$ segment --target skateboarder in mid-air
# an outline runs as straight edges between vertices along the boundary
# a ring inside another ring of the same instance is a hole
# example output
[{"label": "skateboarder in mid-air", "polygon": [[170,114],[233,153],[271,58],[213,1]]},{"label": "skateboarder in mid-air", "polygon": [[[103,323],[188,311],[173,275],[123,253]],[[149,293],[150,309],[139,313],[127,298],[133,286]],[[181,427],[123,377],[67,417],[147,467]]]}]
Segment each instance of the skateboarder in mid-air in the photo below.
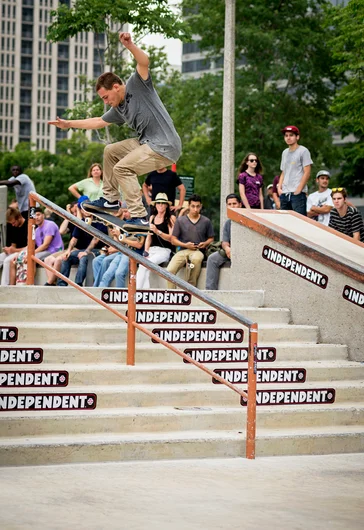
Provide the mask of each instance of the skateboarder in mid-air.
[{"label": "skateboarder in mid-air", "polygon": [[181,140],[168,113],[154,88],[149,70],[149,59],[146,53],[134,44],[129,33],[122,32],[119,37],[121,42],[133,55],[137,63],[136,70],[126,83],[113,73],[109,72],[103,74],[97,79],[96,92],[110,108],[102,117],[89,118],[81,120],[65,120],[58,117],[49,123],[60,128],[99,129],[114,123],[119,124],[126,123],[137,132],[138,137],[107,145],[104,151],[104,174],[103,197],[82,206],[88,211],[94,210],[114,212],[120,209],[120,198],[119,185],[131,216],[127,224],[135,224],[141,226],[148,226],[137,176],[168,166],[177,161],[181,153]]}]

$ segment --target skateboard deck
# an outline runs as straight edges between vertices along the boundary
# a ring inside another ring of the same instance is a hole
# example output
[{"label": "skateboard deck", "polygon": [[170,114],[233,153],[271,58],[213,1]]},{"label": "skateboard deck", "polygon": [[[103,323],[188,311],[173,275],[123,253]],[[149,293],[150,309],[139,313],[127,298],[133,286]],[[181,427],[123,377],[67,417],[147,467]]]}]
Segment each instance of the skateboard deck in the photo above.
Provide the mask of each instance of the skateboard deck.
[{"label": "skateboard deck", "polygon": [[137,238],[146,237],[151,232],[149,225],[146,225],[145,227],[132,224],[128,224],[128,222],[120,219],[113,214],[95,210],[87,209],[87,204],[85,208],[82,205],[82,209],[86,212],[92,216],[90,217],[86,217],[85,222],[90,225],[94,219],[108,227],[112,228],[116,227],[120,229],[123,233],[119,235],[119,240],[121,241],[129,236]]}]

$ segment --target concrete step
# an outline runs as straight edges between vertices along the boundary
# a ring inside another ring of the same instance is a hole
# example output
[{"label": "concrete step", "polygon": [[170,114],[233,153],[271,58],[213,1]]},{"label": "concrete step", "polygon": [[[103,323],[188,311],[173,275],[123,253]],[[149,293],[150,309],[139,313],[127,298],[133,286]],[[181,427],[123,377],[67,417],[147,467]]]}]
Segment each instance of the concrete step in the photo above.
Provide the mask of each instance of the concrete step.
[{"label": "concrete step", "polygon": [[[68,387],[84,385],[136,385],[205,383],[209,381],[209,376],[205,373],[192,365],[182,363],[178,365],[174,363],[164,364],[140,364],[136,366],[128,366],[120,364],[100,364],[93,365],[77,364],[69,371],[69,383]],[[351,361],[321,361],[301,362],[293,361],[289,364],[284,361],[277,361],[273,363],[258,363],[258,369],[306,369],[306,382],[321,381],[336,381],[341,379],[350,380],[364,380],[364,364]],[[39,365],[31,367],[24,365],[20,367],[12,365],[3,365],[0,371],[41,371],[46,369]],[[228,371],[223,377],[227,378],[231,377],[230,369],[247,369],[247,364],[239,363],[234,368],[229,362],[219,365],[214,364],[210,369],[222,369]],[[66,366],[58,364],[50,364],[46,366],[47,371],[56,372],[64,370]],[[0,380],[0,390],[7,392],[14,389],[21,390],[21,387],[3,387]]]},{"label": "concrete step", "polygon": [[[118,343],[122,344],[126,342],[126,324],[121,321],[115,324],[111,323],[91,323],[83,324],[79,323],[49,322],[33,323],[17,321],[15,326],[19,329],[18,341],[39,347],[39,343],[88,343],[92,342],[99,343]],[[304,326],[280,324],[260,324],[259,329],[259,343],[267,343],[279,341],[290,342],[318,342],[318,326]],[[224,324],[224,330],[233,329],[245,329],[239,325]],[[136,341],[140,342],[146,340],[146,335],[137,330]],[[166,328],[166,325],[144,325],[149,330]],[[192,325],[188,328],[208,329],[207,325]],[[3,321],[2,326],[12,326],[15,322]],[[244,330],[244,342],[246,345],[248,338],[248,331]],[[175,325],[173,328],[184,328],[184,325]],[[193,347],[191,342],[188,347]],[[15,343],[9,343],[11,347]],[[196,347],[200,344],[195,342]],[[7,343],[2,343],[4,347]],[[169,324],[168,328],[172,328]]]},{"label": "concrete step", "polygon": [[[44,350],[43,365],[23,365],[29,368],[47,365],[57,363],[65,364],[92,363],[126,363],[126,344],[111,344],[105,343],[97,344],[59,343],[47,344],[42,341],[33,344],[20,342],[5,345],[13,349],[23,350],[30,347],[39,347]],[[276,347],[277,360],[290,362],[298,360],[302,361],[321,360],[347,360],[347,347],[343,345],[304,343],[287,343],[283,342],[275,343],[265,343],[261,341],[258,343],[262,346]],[[183,363],[182,359],[176,354],[164,346],[152,343],[141,342],[136,344],[136,365],[143,363]],[[239,366],[239,363],[224,363],[232,367]],[[20,369],[21,364],[13,364],[13,369]],[[4,370],[10,365],[0,363]],[[180,345],[182,351],[190,345]],[[220,363],[214,363],[210,366],[218,367]],[[2,343],[0,350],[6,346]],[[222,349],[227,346],[221,345]]]},{"label": "concrete step", "polygon": [[[211,458],[245,456],[245,434],[234,431],[191,431],[185,432],[116,434],[102,433],[104,434],[83,435],[24,438],[4,438],[0,440],[0,466],[34,465],[116,461],[203,458]],[[364,426],[343,426],[339,428],[326,427],[303,429],[261,430],[257,437],[256,456],[306,454],[353,453],[364,451]]]},{"label": "concrete step", "polygon": [[[234,430],[244,432],[246,423],[246,409],[239,407],[183,407],[179,408],[167,407],[116,409],[97,409],[93,411],[63,411],[1,412],[0,417],[0,438],[7,437],[53,436],[60,435],[105,433],[164,432],[170,431],[213,430]],[[358,403],[347,402],[327,406],[321,405],[315,406],[257,407],[257,422],[258,434],[263,429],[317,427],[364,425],[364,402]]]},{"label": "concrete step", "polygon": [[[208,382],[197,384],[130,385],[120,386],[114,385],[76,386],[70,386],[62,389],[29,387],[15,390],[2,389],[0,395],[18,393],[23,394],[48,394],[52,393],[73,394],[95,393],[97,397],[97,408],[147,407],[162,406],[171,406],[176,407],[183,406],[237,406],[240,402],[239,395],[222,385],[216,385]],[[335,403],[352,401],[364,401],[364,381],[340,381],[316,381],[302,385],[296,383],[284,384],[259,384],[259,390],[292,389],[301,390],[305,389],[334,388],[336,392]],[[246,390],[245,385],[238,385],[242,390]]]},{"label": "concrete step", "polygon": [[[81,304],[77,305],[71,304],[56,305],[48,304],[0,304],[0,322],[4,321],[23,322],[49,322],[49,315],[52,314],[53,321],[61,321],[65,323],[75,323],[94,322],[98,323],[113,322],[118,322],[120,318],[115,315],[103,307],[93,303],[92,305],[88,304]],[[243,307],[234,307],[234,309],[246,317],[258,323],[268,323],[272,324],[279,323],[288,324],[290,321],[290,311],[286,309]],[[222,322],[234,322],[227,315],[217,312],[217,323]],[[179,306],[178,310],[201,311],[201,306],[193,306],[183,307]],[[125,305],[120,308],[114,307],[120,312],[125,315],[127,309]],[[160,306],[159,305],[158,309],[164,311],[169,308]],[[169,310],[176,311],[176,305]],[[149,305],[144,311],[152,308]],[[153,306],[153,310],[158,307]],[[140,305],[139,310],[143,308]]]},{"label": "concrete step", "polygon": [[[75,305],[92,303],[89,298],[79,291],[73,288],[58,287],[28,286],[21,287],[17,286],[10,286],[6,287],[0,287],[0,300],[2,304],[77,304]],[[230,306],[251,307],[262,307],[264,304],[264,291],[260,290],[253,290],[229,291],[220,290],[216,291],[203,291],[207,294],[217,300]],[[100,300],[103,288],[94,288],[90,287],[86,289]],[[192,301],[192,305],[202,306],[206,304],[193,296]],[[118,305],[117,307],[127,307],[124,305]],[[164,292],[166,289],[160,289]]]}]

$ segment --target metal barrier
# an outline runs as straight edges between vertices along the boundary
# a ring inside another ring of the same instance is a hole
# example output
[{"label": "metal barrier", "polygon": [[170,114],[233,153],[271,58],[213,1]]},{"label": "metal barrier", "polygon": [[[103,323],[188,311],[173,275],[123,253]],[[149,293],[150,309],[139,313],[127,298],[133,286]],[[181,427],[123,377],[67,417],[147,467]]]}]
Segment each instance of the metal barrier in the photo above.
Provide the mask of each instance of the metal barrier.
[{"label": "metal barrier", "polygon": [[[32,191],[29,195],[29,203],[27,265],[27,285],[34,285],[35,265],[37,264],[49,270],[64,281],[107,309],[127,323],[127,365],[135,365],[135,330],[137,329],[149,336],[155,341],[165,346],[241,396],[247,399],[246,454],[247,459],[255,459],[256,417],[256,387],[258,324],[241,315],[233,309],[209,296],[190,284],[151,262],[144,257],[140,255],[69,213],[39,194]],[[248,392],[243,391],[202,364],[142,326],[136,322],[136,302],[135,304],[137,262],[151,270],[212,307],[220,311],[249,329],[248,364]],[[57,214],[108,245],[112,246],[129,257],[128,300],[128,317],[122,314],[94,296],[88,291],[43,262],[35,256],[35,210],[36,202],[42,204]]]}]

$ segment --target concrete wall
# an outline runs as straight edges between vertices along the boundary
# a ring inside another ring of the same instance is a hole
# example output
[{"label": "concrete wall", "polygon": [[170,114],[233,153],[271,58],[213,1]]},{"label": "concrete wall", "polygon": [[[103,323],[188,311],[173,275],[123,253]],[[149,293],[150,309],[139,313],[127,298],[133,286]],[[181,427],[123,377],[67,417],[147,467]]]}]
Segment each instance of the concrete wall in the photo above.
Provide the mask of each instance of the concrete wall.
[{"label": "concrete wall", "polygon": [[[230,272],[230,289],[261,289],[265,291],[265,305],[271,307],[285,307],[291,310],[292,318],[295,324],[318,325],[320,329],[320,342],[348,344],[350,360],[364,361],[364,296],[361,307],[343,298],[343,288],[347,285],[364,293],[364,283],[352,279],[339,272],[312,259],[245,226],[232,222],[232,239],[233,257]],[[263,258],[262,253],[266,245],[311,268],[328,277],[327,285],[325,289]]]}]

